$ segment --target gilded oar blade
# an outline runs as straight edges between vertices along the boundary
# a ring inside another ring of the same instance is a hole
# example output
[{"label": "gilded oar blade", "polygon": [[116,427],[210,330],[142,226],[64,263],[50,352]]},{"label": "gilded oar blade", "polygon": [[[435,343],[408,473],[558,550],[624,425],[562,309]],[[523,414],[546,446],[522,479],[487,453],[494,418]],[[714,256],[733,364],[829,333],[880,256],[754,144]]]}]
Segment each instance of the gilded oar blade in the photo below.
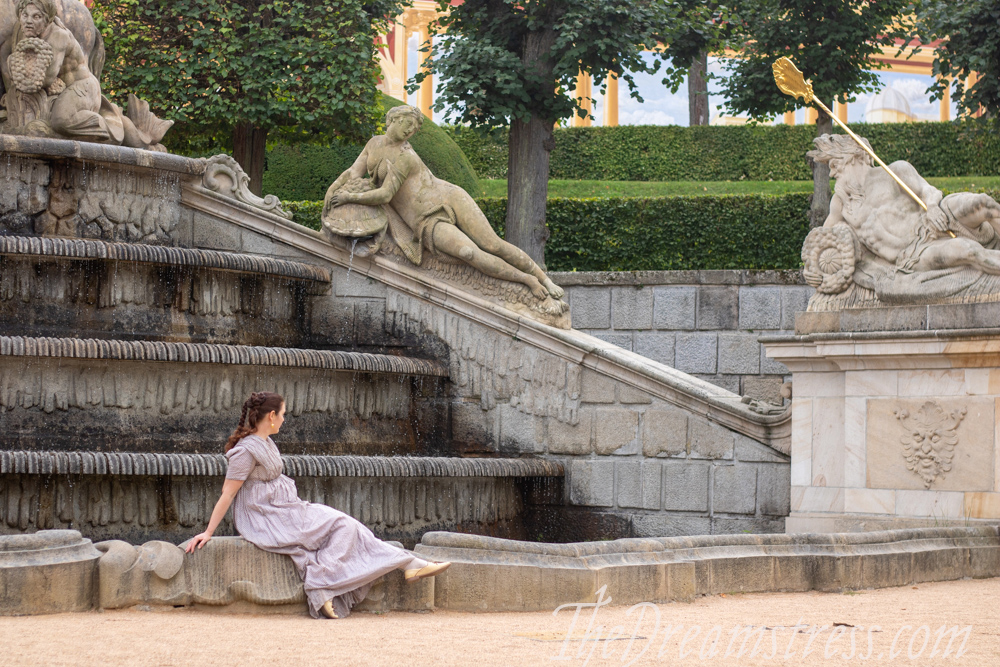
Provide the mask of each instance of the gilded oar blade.
[{"label": "gilded oar blade", "polygon": [[805,81],[803,74],[788,57],[781,57],[773,63],[772,70],[777,87],[785,94],[793,97],[800,98],[808,105],[813,99],[814,95],[811,84]]}]

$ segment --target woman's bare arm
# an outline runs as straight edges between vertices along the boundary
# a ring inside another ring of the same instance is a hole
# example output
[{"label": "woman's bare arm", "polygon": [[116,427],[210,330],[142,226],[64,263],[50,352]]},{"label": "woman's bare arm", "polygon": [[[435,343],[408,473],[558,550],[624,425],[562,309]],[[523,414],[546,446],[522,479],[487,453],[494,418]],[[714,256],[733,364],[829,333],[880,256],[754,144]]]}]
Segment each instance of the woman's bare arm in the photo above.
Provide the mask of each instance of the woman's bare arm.
[{"label": "woman's bare arm", "polygon": [[329,187],[324,199],[329,200],[333,194],[343,186],[347,182],[356,178],[363,178],[367,171],[368,149],[368,144],[352,165],[339,176]]},{"label": "woman's bare arm", "polygon": [[209,541],[228,510],[236,494],[245,482],[241,480],[225,479],[221,495],[212,513],[208,526],[204,532],[194,537],[188,544],[185,550],[188,553],[193,553],[196,548],[200,549],[203,545]]}]

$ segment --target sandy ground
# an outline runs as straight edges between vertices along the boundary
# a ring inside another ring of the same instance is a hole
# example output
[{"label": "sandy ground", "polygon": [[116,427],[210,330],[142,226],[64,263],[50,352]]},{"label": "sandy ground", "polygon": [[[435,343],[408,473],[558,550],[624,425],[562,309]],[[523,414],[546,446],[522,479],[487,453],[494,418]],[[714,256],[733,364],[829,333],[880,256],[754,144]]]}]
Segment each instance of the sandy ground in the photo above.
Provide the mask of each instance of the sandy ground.
[{"label": "sandy ground", "polygon": [[[224,614],[187,610],[98,612],[0,619],[0,665],[231,665],[249,663],[291,665],[661,665],[674,664],[785,665],[876,664],[1000,666],[1000,579],[950,582],[841,594],[813,593],[732,595],[701,598],[696,601],[630,608],[610,605],[582,609],[573,628],[574,607],[554,613],[458,613],[454,612],[359,614],[337,621],[316,620],[303,616]],[[941,634],[941,626],[960,628],[949,654],[943,657],[952,633]],[[750,640],[743,646],[744,633],[733,638],[734,628],[749,632]],[[756,658],[750,655],[760,637]]]}]

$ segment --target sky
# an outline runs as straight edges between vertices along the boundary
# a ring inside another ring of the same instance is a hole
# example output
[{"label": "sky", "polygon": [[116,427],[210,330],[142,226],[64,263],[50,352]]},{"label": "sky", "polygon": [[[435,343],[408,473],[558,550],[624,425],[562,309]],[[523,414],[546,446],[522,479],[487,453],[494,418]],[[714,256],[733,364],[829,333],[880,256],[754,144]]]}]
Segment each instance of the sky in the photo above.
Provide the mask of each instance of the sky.
[{"label": "sky", "polygon": [[[662,76],[638,73],[634,76],[642,103],[631,97],[624,82],[619,84],[619,125],[688,125],[687,83],[680,87],[676,93],[671,93],[661,82]],[[890,85],[902,94],[910,104],[911,112],[923,120],[939,120],[939,101],[930,102],[930,94],[925,92],[933,81],[933,76],[880,71],[879,76],[884,85]],[[857,101],[848,105],[848,122],[863,122],[865,106],[873,94],[859,95]],[[414,76],[418,68],[418,36],[412,35],[408,43],[408,77]],[[709,88],[709,103],[710,117],[723,113],[716,107],[725,101],[718,93],[718,82],[714,82]],[[605,103],[600,91],[595,89],[594,125],[602,125]],[[709,71],[717,75],[724,75],[723,68],[717,58],[709,58]],[[796,123],[804,122],[804,110],[800,109],[796,115]],[[652,54],[646,52],[643,57],[649,62],[652,58]],[[956,107],[952,102],[952,119],[956,114]],[[435,114],[435,119],[439,121],[444,114]],[[415,95],[410,95],[410,103],[414,102]]]}]

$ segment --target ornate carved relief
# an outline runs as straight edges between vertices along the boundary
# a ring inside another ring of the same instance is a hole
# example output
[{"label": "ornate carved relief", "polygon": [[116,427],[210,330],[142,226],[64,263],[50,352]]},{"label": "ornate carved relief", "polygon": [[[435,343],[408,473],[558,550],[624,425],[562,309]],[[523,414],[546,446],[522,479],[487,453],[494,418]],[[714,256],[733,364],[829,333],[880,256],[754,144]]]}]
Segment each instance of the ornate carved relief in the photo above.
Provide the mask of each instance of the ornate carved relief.
[{"label": "ornate carved relief", "polygon": [[281,203],[277,196],[270,194],[262,198],[251,192],[249,188],[250,178],[236,160],[229,155],[219,154],[206,159],[206,168],[203,180],[204,187],[210,190],[232,198],[243,203],[287,219],[292,219],[292,214],[282,209]]},{"label": "ornate carved relief", "polygon": [[933,401],[927,401],[917,411],[915,415],[903,408],[897,408],[893,413],[908,432],[900,438],[907,469],[923,478],[925,488],[929,489],[938,477],[951,471],[955,448],[959,441],[957,429],[967,413],[967,407],[962,407],[949,412]]}]

